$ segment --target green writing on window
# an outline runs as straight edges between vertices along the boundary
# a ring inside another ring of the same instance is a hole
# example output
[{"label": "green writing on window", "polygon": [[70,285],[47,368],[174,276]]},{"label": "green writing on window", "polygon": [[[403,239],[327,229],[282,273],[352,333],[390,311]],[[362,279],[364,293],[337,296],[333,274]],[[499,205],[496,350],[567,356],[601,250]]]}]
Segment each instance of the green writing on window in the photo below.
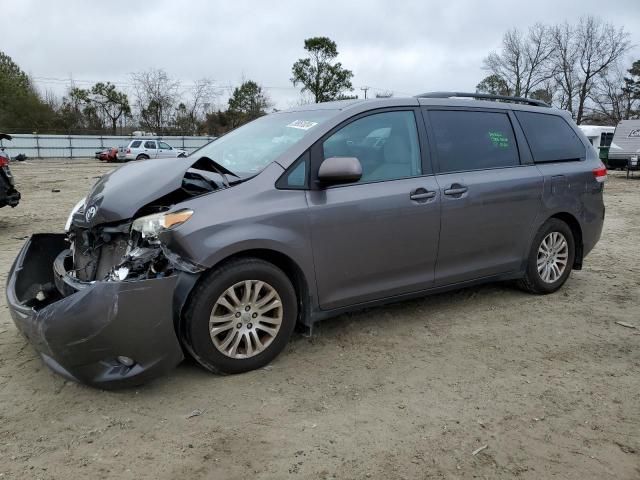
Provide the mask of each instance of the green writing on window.
[{"label": "green writing on window", "polygon": [[509,148],[509,141],[508,137],[501,132],[488,132],[489,138],[491,142],[495,147],[502,148]]}]

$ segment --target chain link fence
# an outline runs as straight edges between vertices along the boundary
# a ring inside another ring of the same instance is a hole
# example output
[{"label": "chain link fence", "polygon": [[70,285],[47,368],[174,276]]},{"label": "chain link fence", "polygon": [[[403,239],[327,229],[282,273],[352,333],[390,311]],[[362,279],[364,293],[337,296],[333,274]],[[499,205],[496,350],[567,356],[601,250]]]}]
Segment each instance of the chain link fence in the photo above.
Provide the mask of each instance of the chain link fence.
[{"label": "chain link fence", "polygon": [[176,148],[191,152],[212,141],[216,137],[204,136],[146,136],[142,137],[124,136],[90,135],[49,135],[27,134],[12,134],[12,141],[0,140],[0,147],[4,147],[7,153],[12,157],[23,154],[30,158],[82,158],[93,157],[95,153],[110,147],[127,146],[132,139],[139,138],[152,140],[161,140]]}]

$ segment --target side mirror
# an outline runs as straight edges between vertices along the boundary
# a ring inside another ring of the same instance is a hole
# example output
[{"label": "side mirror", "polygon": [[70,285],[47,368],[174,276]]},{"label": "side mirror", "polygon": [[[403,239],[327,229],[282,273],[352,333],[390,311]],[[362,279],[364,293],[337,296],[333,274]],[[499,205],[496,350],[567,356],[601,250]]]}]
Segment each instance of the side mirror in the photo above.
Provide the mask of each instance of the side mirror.
[{"label": "side mirror", "polygon": [[324,184],[336,184],[357,182],[362,177],[362,167],[360,161],[355,157],[331,157],[324,160],[321,164],[318,173],[318,179]]}]

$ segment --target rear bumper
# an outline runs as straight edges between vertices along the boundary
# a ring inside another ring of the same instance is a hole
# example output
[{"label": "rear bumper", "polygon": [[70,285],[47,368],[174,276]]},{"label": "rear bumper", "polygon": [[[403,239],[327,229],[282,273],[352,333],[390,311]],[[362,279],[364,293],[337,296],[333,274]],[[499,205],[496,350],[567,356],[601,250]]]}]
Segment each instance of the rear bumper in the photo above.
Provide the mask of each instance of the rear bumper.
[{"label": "rear bumper", "polygon": [[[176,366],[183,358],[183,353],[174,328],[174,292],[178,279],[178,275],[141,281],[75,283],[67,276],[64,287],[72,292],[64,297],[55,286],[56,280],[53,267],[55,258],[67,247],[63,234],[36,234],[26,242],[10,270],[6,289],[7,301],[11,315],[17,327],[33,346],[48,367],[67,378],[96,387],[108,389],[137,385],[164,374]],[[133,360],[133,365],[120,361],[117,357],[127,357]]]}]

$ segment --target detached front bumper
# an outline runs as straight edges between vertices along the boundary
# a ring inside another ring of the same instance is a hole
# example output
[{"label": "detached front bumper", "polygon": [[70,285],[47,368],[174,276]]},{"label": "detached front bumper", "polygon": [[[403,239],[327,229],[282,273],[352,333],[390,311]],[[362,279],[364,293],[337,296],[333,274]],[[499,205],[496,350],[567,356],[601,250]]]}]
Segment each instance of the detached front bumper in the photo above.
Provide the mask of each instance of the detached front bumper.
[{"label": "detached front bumper", "polygon": [[88,283],[70,281],[66,275],[65,290],[71,289],[71,294],[63,296],[55,285],[59,271],[54,273],[54,261],[67,247],[64,234],[35,234],[26,242],[11,268],[7,282],[6,292],[10,313],[17,327],[32,344],[48,367],[67,378],[93,386],[107,389],[138,385],[169,371],[183,360],[183,352],[174,329],[174,293],[180,277],[175,275],[157,279],[115,282],[99,281]]}]

